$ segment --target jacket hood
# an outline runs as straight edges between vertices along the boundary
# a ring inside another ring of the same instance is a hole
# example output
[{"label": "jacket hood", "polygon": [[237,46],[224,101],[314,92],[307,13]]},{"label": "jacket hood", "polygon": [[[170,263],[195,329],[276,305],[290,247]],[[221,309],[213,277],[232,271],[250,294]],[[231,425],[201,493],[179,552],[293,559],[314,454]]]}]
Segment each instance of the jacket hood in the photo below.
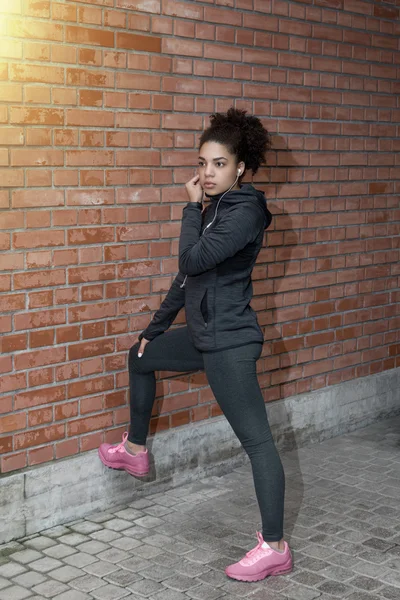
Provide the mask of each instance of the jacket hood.
[{"label": "jacket hood", "polygon": [[272,220],[272,214],[268,209],[264,192],[255,188],[252,184],[243,184],[239,190],[232,190],[225,194],[220,194],[212,196],[205,194],[207,198],[212,202],[210,203],[218,202],[223,195],[222,203],[231,204],[235,204],[245,202],[250,202],[255,204],[263,211],[265,218],[265,229],[268,228]]}]

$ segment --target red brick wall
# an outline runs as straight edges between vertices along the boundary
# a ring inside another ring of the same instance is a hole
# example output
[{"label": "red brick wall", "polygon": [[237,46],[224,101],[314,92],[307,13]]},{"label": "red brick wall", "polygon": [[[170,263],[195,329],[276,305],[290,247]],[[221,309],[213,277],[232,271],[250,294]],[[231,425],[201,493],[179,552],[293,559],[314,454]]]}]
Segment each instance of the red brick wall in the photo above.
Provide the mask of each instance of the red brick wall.
[{"label": "red brick wall", "polygon": [[[182,184],[192,175],[198,135],[213,110],[225,110],[233,103],[262,117],[273,136],[274,149],[254,181],[266,190],[274,217],[254,272],[254,306],[267,338],[258,371],[267,402],[399,366],[399,120],[399,10],[394,3],[356,1],[304,3],[262,0],[92,0],[82,1],[14,0],[1,3],[0,32],[0,207],[0,311],[1,350],[0,443],[2,473],[92,449],[104,441],[117,441],[128,423],[126,352],[157,309],[177,270],[177,252],[181,212],[186,200]],[[160,372],[152,430],[160,430],[219,414],[203,373],[176,375]]]}]

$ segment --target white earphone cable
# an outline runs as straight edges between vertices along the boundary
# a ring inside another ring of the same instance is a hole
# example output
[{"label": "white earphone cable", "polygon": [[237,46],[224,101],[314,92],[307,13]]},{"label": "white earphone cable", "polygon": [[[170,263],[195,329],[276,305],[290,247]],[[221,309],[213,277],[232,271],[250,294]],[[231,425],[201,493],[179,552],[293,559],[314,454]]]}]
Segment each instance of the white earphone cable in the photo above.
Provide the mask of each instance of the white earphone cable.
[{"label": "white earphone cable", "polygon": [[[223,198],[236,184],[238,180],[241,173],[242,172],[238,170],[238,172],[235,180],[228,190],[225,191],[222,195],[217,204],[217,205],[214,216],[212,220],[204,229],[201,235],[203,235],[207,229],[211,226],[215,219],[216,218],[219,205]],[[183,282],[180,286],[182,289],[185,285],[186,280],[188,276],[186,275]]]}]

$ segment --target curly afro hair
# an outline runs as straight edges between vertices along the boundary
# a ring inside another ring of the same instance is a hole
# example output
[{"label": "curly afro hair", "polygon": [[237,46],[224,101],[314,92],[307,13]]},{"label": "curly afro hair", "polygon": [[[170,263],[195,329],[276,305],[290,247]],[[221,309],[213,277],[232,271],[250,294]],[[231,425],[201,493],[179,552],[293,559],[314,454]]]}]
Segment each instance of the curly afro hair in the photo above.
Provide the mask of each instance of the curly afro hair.
[{"label": "curly afro hair", "polygon": [[249,115],[245,115],[247,111],[238,109],[231,107],[226,114],[220,113],[215,113],[210,116],[211,125],[204,131],[200,139],[200,148],[204,143],[212,141],[225,145],[228,149],[230,153],[236,156],[238,162],[244,161],[246,169],[250,169],[254,175],[259,168],[261,164],[265,163],[265,155],[271,146],[271,140],[270,135],[261,122],[259,118]]}]

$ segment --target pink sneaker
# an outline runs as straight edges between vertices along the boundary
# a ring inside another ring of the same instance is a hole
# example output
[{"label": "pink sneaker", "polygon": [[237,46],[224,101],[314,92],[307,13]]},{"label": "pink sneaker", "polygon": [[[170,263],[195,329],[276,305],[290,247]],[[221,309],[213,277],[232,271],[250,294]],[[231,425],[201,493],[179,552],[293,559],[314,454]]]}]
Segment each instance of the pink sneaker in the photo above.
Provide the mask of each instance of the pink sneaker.
[{"label": "pink sneaker", "polygon": [[125,443],[128,437],[128,433],[124,432],[122,442],[117,446],[106,443],[101,444],[98,450],[99,457],[103,464],[114,469],[122,469],[135,476],[143,476],[149,473],[149,458],[147,449],[143,452],[133,455],[126,451],[125,447]]},{"label": "pink sneaker", "polygon": [[242,581],[256,581],[261,580],[270,575],[278,575],[288,573],[293,569],[292,556],[288,544],[284,541],[284,551],[280,552],[270,547],[264,540],[260,532],[256,532],[259,541],[258,545],[247,553],[245,557],[238,562],[227,567],[225,571],[226,575],[234,579]]}]

